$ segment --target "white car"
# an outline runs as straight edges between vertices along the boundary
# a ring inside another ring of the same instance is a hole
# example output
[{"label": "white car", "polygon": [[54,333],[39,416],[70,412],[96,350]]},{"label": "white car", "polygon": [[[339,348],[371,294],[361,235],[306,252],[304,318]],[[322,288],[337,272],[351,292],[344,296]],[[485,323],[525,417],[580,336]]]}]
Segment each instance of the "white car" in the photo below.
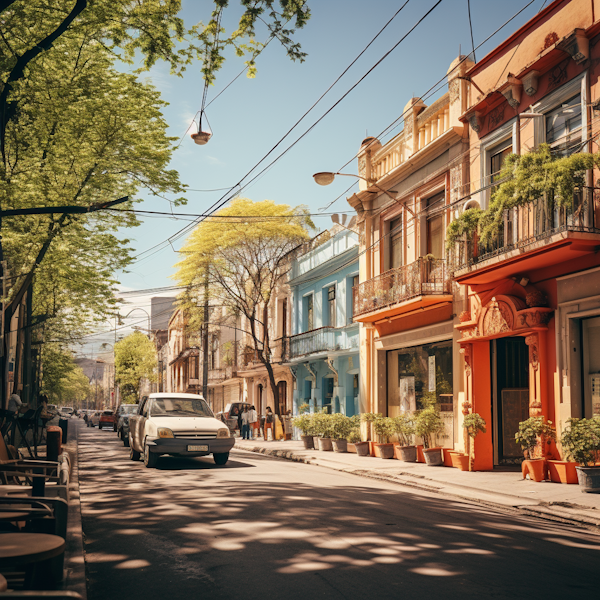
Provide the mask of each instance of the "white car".
[{"label": "white car", "polygon": [[167,454],[173,456],[203,456],[212,454],[216,465],[225,465],[229,457],[229,453],[235,442],[228,427],[214,416],[213,412],[201,395],[178,393],[153,393],[141,400],[137,413],[129,416],[129,434],[130,456],[131,460],[138,460],[143,455],[145,465],[149,468],[156,467],[160,455]]}]

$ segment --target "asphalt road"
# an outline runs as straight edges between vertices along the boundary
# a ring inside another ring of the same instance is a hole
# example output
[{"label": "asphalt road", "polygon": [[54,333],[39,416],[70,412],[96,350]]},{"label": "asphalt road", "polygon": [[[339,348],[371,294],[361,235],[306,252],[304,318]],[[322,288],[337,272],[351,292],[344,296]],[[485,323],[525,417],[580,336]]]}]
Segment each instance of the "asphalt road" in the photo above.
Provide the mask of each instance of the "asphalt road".
[{"label": "asphalt road", "polygon": [[89,600],[300,599],[471,598],[573,598],[599,598],[600,536],[586,531],[522,517],[455,500],[313,466],[236,451],[226,466],[217,468],[211,457],[193,459],[161,458],[158,469],[151,470],[129,459],[128,451],[111,431],[79,428],[79,466]]}]

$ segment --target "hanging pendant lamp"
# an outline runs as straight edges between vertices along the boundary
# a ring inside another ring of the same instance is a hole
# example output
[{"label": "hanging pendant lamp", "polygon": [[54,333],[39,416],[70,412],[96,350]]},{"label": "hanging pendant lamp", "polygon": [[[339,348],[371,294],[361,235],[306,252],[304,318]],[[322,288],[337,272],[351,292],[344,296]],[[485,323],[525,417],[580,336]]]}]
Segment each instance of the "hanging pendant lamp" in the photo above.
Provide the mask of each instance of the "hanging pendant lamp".
[{"label": "hanging pendant lamp", "polygon": [[[200,114],[198,126],[198,132],[191,134],[191,137],[197,145],[204,145],[208,143],[213,134],[205,114],[203,110]],[[206,131],[202,129],[202,115],[204,114],[208,128]]]}]

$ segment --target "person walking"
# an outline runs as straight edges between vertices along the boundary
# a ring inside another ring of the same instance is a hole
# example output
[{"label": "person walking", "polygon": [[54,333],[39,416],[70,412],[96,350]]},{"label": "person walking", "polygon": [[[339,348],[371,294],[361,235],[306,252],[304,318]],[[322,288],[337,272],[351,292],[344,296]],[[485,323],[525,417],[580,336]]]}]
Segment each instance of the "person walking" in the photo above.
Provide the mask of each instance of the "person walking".
[{"label": "person walking", "polygon": [[250,422],[249,420],[250,416],[250,412],[247,405],[245,405],[241,416],[242,427],[241,425],[242,433],[242,439],[250,439],[249,435],[250,429]]},{"label": "person walking", "polygon": [[[231,409],[230,418],[230,419],[235,420],[237,423],[237,427],[241,436],[241,415],[237,406],[235,406]],[[235,432],[236,427],[235,424],[233,428]]]},{"label": "person walking", "polygon": [[267,441],[268,439],[268,430],[271,429],[271,436],[273,440],[275,439],[274,432],[274,415],[271,408],[267,406],[266,411],[266,417],[264,425],[264,440]]},{"label": "person walking", "polygon": [[249,412],[250,434],[250,439],[258,438],[259,434],[259,426],[260,428],[257,411],[254,406],[251,406]]}]

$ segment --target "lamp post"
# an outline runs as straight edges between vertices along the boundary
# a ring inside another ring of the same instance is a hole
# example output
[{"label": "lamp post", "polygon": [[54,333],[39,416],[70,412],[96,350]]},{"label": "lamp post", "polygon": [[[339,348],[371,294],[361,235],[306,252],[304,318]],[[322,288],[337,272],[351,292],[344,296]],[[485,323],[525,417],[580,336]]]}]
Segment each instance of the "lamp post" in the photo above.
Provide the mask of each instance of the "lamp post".
[{"label": "lamp post", "polygon": [[402,202],[390,195],[390,193],[382,188],[373,181],[359,175],[336,172],[318,172],[313,175],[313,178],[318,185],[325,186],[330,185],[334,181],[336,176],[345,176],[354,177],[366,181],[369,186],[374,187],[394,201],[402,204],[415,219],[416,217],[414,212],[406,203]]},{"label": "lamp post", "polygon": [[147,310],[144,309],[140,307],[134,307],[128,314],[124,316],[118,316],[119,320],[128,318],[131,314],[137,310],[139,310],[143,312],[147,315],[148,325],[147,331],[152,332],[150,325],[150,315]]},{"label": "lamp post", "polygon": [[113,395],[111,403],[111,408],[116,409],[117,397],[116,374],[116,359],[114,345],[109,343],[101,343],[101,349],[105,349],[111,347],[113,351],[113,383],[112,387]]}]

